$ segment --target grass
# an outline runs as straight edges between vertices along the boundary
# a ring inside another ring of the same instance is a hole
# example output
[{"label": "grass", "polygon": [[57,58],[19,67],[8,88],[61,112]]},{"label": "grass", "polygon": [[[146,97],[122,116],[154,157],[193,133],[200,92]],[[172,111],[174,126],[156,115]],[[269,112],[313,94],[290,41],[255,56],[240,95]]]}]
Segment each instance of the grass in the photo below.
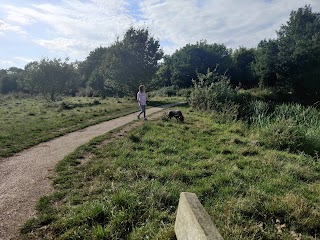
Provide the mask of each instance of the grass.
[{"label": "grass", "polygon": [[317,155],[320,148],[319,133],[320,135],[320,111],[316,107],[310,106],[306,107],[299,104],[272,104],[261,101],[252,101],[251,104],[254,110],[250,117],[250,120],[252,127],[256,127],[257,131],[260,136],[260,142],[269,147],[280,150],[288,150],[294,152],[302,151],[311,155]]},{"label": "grass", "polygon": [[[97,98],[73,97],[66,98],[62,101],[55,102],[50,104],[41,98],[17,98],[1,95],[0,98],[0,157],[7,157],[24,149],[65,134],[104,121],[138,111],[137,103],[133,99],[117,98],[110,98],[102,100]],[[148,106],[154,106],[169,102],[174,100],[168,98],[158,99],[148,102]]]},{"label": "grass", "polygon": [[[130,132],[125,136],[104,145],[99,145],[104,139],[108,139],[110,135],[103,136],[80,148],[74,153],[64,159],[57,167],[57,176],[54,181],[55,191],[52,195],[44,197],[39,201],[37,218],[29,220],[22,229],[23,236],[28,239],[175,239],[174,224],[180,191],[195,192],[225,239],[316,239],[320,230],[320,174],[320,163],[318,158],[301,153],[291,153],[261,146],[257,140],[255,132],[242,122],[217,123],[212,121],[212,115],[196,112],[187,107],[181,107],[187,121],[183,125],[172,120],[161,119],[147,122],[141,127]],[[82,162],[86,155],[91,155],[91,161]]]}]

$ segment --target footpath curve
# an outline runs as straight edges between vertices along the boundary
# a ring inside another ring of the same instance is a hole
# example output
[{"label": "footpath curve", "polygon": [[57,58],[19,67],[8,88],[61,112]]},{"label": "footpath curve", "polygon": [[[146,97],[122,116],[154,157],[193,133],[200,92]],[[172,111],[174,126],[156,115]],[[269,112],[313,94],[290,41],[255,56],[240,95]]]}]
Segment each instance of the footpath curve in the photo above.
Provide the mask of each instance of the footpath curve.
[{"label": "footpath curve", "polygon": [[[50,178],[53,174],[55,165],[66,156],[74,151],[80,146],[88,142],[95,137],[102,135],[114,129],[125,125],[137,119],[137,113],[128,115],[111,120],[76,131],[65,135],[40,144],[25,150],[12,156],[0,161],[0,240],[11,240],[19,238],[19,230],[24,223],[30,218],[36,215],[35,207],[40,197],[48,194],[53,191],[52,182]],[[148,116],[167,108],[172,107],[182,103],[175,103],[147,109]]]}]

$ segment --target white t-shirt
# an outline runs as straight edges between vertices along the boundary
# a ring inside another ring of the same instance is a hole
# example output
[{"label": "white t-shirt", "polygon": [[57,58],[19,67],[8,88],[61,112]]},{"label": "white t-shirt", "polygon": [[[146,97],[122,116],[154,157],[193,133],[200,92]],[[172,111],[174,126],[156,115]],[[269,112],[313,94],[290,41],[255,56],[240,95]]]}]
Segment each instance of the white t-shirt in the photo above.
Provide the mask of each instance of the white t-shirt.
[{"label": "white t-shirt", "polygon": [[141,105],[146,105],[146,96],[145,92],[140,92],[140,90],[137,94],[137,100],[140,104]]}]

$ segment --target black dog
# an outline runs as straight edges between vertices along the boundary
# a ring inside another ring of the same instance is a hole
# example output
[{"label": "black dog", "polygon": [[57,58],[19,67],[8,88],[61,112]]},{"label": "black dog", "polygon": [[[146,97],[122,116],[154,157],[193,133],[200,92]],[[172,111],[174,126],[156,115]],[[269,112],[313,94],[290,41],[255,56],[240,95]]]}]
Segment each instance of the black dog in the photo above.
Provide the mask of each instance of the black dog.
[{"label": "black dog", "polygon": [[167,117],[171,119],[173,117],[175,117],[177,121],[180,120],[182,122],[184,122],[184,117],[181,111],[179,110],[169,110],[169,112],[168,110],[166,114],[167,116]]}]

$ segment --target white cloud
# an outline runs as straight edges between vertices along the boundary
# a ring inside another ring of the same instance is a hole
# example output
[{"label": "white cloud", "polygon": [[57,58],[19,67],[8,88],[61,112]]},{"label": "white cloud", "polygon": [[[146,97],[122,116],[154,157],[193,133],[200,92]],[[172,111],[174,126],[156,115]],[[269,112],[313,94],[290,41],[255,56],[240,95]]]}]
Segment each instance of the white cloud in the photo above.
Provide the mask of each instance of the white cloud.
[{"label": "white cloud", "polygon": [[15,57],[13,58],[23,63],[28,63],[34,61],[34,59],[22,57]]},{"label": "white cloud", "polygon": [[88,53],[92,50],[98,46],[94,43],[93,43],[86,41],[84,42],[80,40],[75,39],[61,38],[55,38],[50,40],[42,39],[35,39],[34,42],[43,47],[44,47],[49,50],[53,53],[57,53],[57,51],[61,54],[63,54],[68,57],[76,58],[77,59],[86,57]]},{"label": "white cloud", "polygon": [[0,58],[0,63],[5,64],[12,64],[14,62],[6,60],[1,60]]},{"label": "white cloud", "polygon": [[[203,0],[199,7],[199,1],[169,0],[162,1],[160,0],[145,0],[141,2],[141,7],[146,24],[154,32],[159,34],[160,39],[175,43],[167,50],[172,50],[183,46],[188,43],[194,43],[204,38],[209,42],[224,43],[229,47],[236,48],[240,46],[255,47],[259,41],[265,38],[276,38],[276,30],[289,19],[290,12],[304,6],[308,1],[276,0],[271,1],[255,0],[244,0],[240,1],[230,0]],[[316,0],[309,1],[312,5],[314,11],[320,11],[320,1]]]},{"label": "white cloud", "polygon": [[[76,0],[64,0],[58,4],[31,4],[27,7],[22,7],[11,5],[5,5],[4,7],[7,11],[7,19],[13,22],[23,25],[30,25],[28,32],[33,42],[51,51],[63,52],[67,55],[73,58],[85,58],[90,51],[99,46],[106,46],[115,41],[117,36],[121,36],[128,27],[135,24],[135,20],[129,15],[126,9],[127,3],[123,0],[92,0],[84,2]],[[33,36],[30,34],[33,30]]]},{"label": "white cloud", "polygon": [[9,18],[14,19],[21,19],[27,23],[39,23],[46,24],[48,28],[53,30],[58,35],[71,38],[79,38],[79,37],[103,39],[105,37],[109,40],[112,35],[114,36],[123,32],[130,22],[134,22],[134,19],[127,15],[125,8],[126,3],[122,0],[115,1],[115,0],[106,1],[92,0],[87,2],[83,2],[74,0],[64,0],[60,5],[46,4],[33,4],[29,7],[20,7],[9,5],[5,6],[10,13]]},{"label": "white cloud", "polygon": [[15,62],[10,60],[4,60],[0,59],[0,63],[1,67],[0,69],[5,69],[10,67],[15,66],[15,64],[14,66]]},{"label": "white cloud", "polygon": [[24,15],[24,14],[17,12],[11,10],[7,12],[8,16],[7,15],[7,20],[16,24],[23,25],[27,25],[32,23],[34,21],[29,17]]},{"label": "white cloud", "polygon": [[30,58],[21,57],[17,56],[19,57],[12,57],[14,58],[7,60],[9,59],[3,60],[5,59],[0,59],[0,69],[6,69],[14,66],[18,67],[23,68],[23,66],[35,60]]},{"label": "white cloud", "polygon": [[20,26],[12,25],[8,23],[1,20],[0,21],[0,30],[3,34],[4,31],[11,31],[21,34],[25,34],[25,30],[24,32]]}]

